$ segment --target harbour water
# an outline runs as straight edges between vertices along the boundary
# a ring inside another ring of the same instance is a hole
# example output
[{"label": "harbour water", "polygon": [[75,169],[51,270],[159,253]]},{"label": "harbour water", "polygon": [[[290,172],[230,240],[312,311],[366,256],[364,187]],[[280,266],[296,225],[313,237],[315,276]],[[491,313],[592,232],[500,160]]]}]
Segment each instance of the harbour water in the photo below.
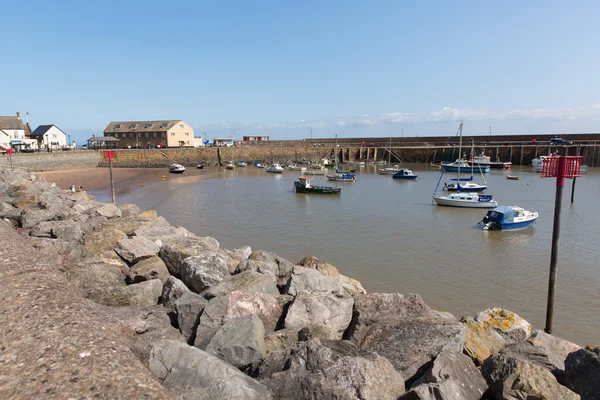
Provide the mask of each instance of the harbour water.
[{"label": "harbour water", "polygon": [[[369,292],[418,292],[429,305],[457,316],[472,315],[491,306],[503,307],[524,316],[537,330],[544,328],[556,179],[543,179],[528,167],[518,167],[507,171],[493,170],[484,176],[489,186],[488,193],[495,195],[501,205],[518,205],[541,215],[534,227],[514,232],[482,231],[476,226],[487,210],[463,209],[435,206],[430,200],[441,172],[424,165],[404,165],[419,174],[417,181],[397,181],[388,176],[377,175],[375,167],[357,167],[357,183],[339,183],[343,188],[341,196],[302,195],[292,192],[293,181],[300,173],[269,174],[253,167],[219,170],[215,173],[187,168],[185,175],[168,175],[164,181],[159,178],[167,171],[157,171],[155,178],[118,199],[118,203],[134,203],[145,209],[153,209],[176,225],[181,225],[199,235],[215,237],[223,247],[232,249],[245,245],[274,252],[294,262],[309,254],[336,265],[342,273],[358,279]],[[577,180],[575,203],[570,205],[571,180],[567,180],[564,194],[554,326],[554,334],[581,344],[597,344],[600,327],[597,322],[600,311],[600,281],[598,239],[600,215],[597,211],[597,201],[600,197],[600,172],[592,170]],[[109,201],[109,193],[105,190],[92,193],[100,200]],[[315,184],[327,184],[325,177],[314,177]],[[520,181],[506,180],[508,174],[522,176]],[[475,175],[475,181],[482,182],[481,176]],[[448,180],[456,175],[446,174]],[[211,179],[203,179],[208,173]]]}]

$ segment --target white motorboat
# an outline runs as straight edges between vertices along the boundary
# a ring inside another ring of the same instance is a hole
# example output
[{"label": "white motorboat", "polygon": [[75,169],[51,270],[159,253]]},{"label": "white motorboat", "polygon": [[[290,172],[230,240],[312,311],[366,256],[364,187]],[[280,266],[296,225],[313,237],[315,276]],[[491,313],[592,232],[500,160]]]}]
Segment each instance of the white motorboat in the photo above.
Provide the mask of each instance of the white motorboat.
[{"label": "white motorboat", "polygon": [[238,162],[238,167],[246,167],[247,165],[248,164],[244,161],[242,160]]},{"label": "white motorboat", "polygon": [[271,167],[266,168],[266,172],[275,173],[283,173],[284,169],[283,168],[280,164],[275,163],[270,166]]},{"label": "white motorboat", "polygon": [[392,167],[388,167],[381,169],[378,170],[378,173],[382,175],[393,175],[400,171],[400,167],[399,165],[395,165]]},{"label": "white motorboat", "polygon": [[299,171],[303,172],[307,170],[307,168],[303,166],[299,166],[299,165],[294,164],[287,167],[292,171]]},{"label": "white motorboat", "polygon": [[493,208],[497,206],[497,202],[492,195],[487,195],[474,192],[457,192],[445,196],[434,194],[433,199],[437,205],[444,206],[471,208]]},{"label": "white motorboat", "polygon": [[170,174],[171,173],[181,173],[185,172],[185,167],[182,165],[177,163],[173,163],[168,166]]},{"label": "white motorboat", "polygon": [[487,190],[487,185],[482,185],[472,182],[459,183],[457,182],[453,182],[451,183],[446,183],[444,188],[449,191],[457,191],[460,184],[460,191],[465,192],[481,192]]},{"label": "white motorboat", "polygon": [[235,164],[232,163],[234,162],[228,162],[230,163],[226,164],[226,169],[232,170],[235,169]]}]

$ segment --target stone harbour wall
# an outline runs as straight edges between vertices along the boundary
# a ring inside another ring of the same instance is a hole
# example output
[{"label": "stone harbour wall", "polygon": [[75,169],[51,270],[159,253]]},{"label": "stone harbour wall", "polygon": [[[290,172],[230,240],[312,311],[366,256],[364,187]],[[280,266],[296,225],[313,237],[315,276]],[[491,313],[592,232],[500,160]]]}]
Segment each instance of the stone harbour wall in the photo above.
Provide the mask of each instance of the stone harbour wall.
[{"label": "stone harbour wall", "polygon": [[[91,168],[98,167],[101,159],[101,153],[94,151],[53,151],[55,152],[23,153],[17,153],[12,155],[13,165],[16,168],[28,169],[32,171],[39,171],[62,170],[84,168]],[[0,167],[8,167],[10,163],[8,155],[0,155]]]},{"label": "stone harbour wall", "polygon": [[534,329],[524,318],[506,309],[493,308],[459,319],[450,314],[431,309],[418,294],[367,293],[359,282],[342,274],[336,267],[309,255],[296,263],[264,250],[222,248],[216,238],[197,236],[183,227],[173,226],[154,211],[143,211],[133,204],[99,203],[87,193],[62,190],[25,171],[10,171],[0,167],[0,285],[0,311],[4,318],[0,328],[0,399],[52,398],[301,399],[507,399],[511,398],[596,399],[600,389],[600,350],[596,347],[585,348]]}]

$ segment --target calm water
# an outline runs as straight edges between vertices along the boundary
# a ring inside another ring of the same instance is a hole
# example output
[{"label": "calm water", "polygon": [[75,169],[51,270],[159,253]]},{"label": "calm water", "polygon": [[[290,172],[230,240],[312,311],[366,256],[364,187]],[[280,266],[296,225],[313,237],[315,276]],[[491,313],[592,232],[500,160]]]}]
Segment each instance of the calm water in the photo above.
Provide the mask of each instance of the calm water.
[{"label": "calm water", "polygon": [[[309,254],[336,265],[343,273],[359,280],[369,292],[417,292],[428,304],[457,316],[470,315],[492,306],[507,308],[520,314],[538,329],[544,328],[555,189],[555,179],[543,179],[527,167],[515,168],[509,172],[492,170],[485,178],[500,205],[518,205],[541,214],[534,228],[515,232],[484,232],[475,225],[486,214],[485,210],[448,208],[432,205],[431,196],[441,173],[423,165],[405,165],[419,174],[417,181],[397,181],[388,176],[377,176],[374,167],[358,167],[358,179],[356,184],[338,183],[344,188],[340,197],[295,194],[292,190],[293,181],[300,173],[269,174],[253,167],[217,172],[213,179],[199,180],[206,172],[188,169],[184,176],[169,175],[167,181],[160,181],[160,171],[154,184],[148,183],[117,199],[119,203],[132,202],[144,209],[154,209],[175,225],[182,225],[199,235],[216,237],[223,247],[232,249],[248,244],[254,249],[267,249],[295,262]],[[600,197],[600,172],[592,171],[577,180],[575,205],[570,205],[571,181],[567,180],[564,196],[554,330],[555,334],[582,344],[598,344],[600,304],[597,233],[600,223],[597,202]],[[506,180],[508,174],[521,175],[522,181]],[[108,200],[108,193],[95,193],[99,200]],[[325,177],[315,177],[314,184],[326,183]]]}]

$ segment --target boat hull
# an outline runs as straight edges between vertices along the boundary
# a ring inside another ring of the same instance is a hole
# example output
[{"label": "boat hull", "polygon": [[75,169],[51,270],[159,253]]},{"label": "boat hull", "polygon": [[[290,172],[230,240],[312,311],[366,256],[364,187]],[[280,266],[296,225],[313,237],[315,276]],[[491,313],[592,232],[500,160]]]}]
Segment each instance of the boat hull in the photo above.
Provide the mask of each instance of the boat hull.
[{"label": "boat hull", "polygon": [[453,199],[448,199],[444,197],[440,197],[432,196],[437,205],[444,206],[452,207],[471,208],[495,208],[497,205],[497,201],[482,201],[462,200],[464,201]]},{"label": "boat hull", "polygon": [[470,162],[470,164],[473,164],[474,168],[477,168],[478,166],[483,167],[481,168],[486,167],[494,169],[510,169],[510,168],[512,164],[511,162],[491,162],[487,163],[475,162]]},{"label": "boat hull", "polygon": [[397,176],[395,175],[394,174],[393,179],[402,180],[413,180],[417,178],[417,175],[411,175]]},{"label": "boat hull", "polygon": [[280,174],[283,173],[283,170],[276,170],[267,168],[266,171],[266,172],[271,173],[276,173]]},{"label": "boat hull", "polygon": [[294,185],[296,193],[312,194],[333,195],[341,195],[341,188],[330,187],[318,186],[305,187],[305,186],[295,181]]},{"label": "boat hull", "polygon": [[[450,165],[443,165],[443,168],[445,172],[459,172],[459,168],[458,166]],[[474,172],[478,172],[487,173],[489,172],[490,168],[489,166],[474,166],[473,169]],[[460,170],[464,172],[471,169],[471,167],[466,167],[462,166],[461,165]]]},{"label": "boat hull", "polygon": [[536,218],[526,221],[510,223],[505,223],[493,225],[490,224],[484,225],[483,230],[500,230],[504,231],[517,230],[525,229],[535,224],[537,217]]},{"label": "boat hull", "polygon": [[185,170],[169,170],[169,173],[177,174],[181,174],[185,172]]}]

